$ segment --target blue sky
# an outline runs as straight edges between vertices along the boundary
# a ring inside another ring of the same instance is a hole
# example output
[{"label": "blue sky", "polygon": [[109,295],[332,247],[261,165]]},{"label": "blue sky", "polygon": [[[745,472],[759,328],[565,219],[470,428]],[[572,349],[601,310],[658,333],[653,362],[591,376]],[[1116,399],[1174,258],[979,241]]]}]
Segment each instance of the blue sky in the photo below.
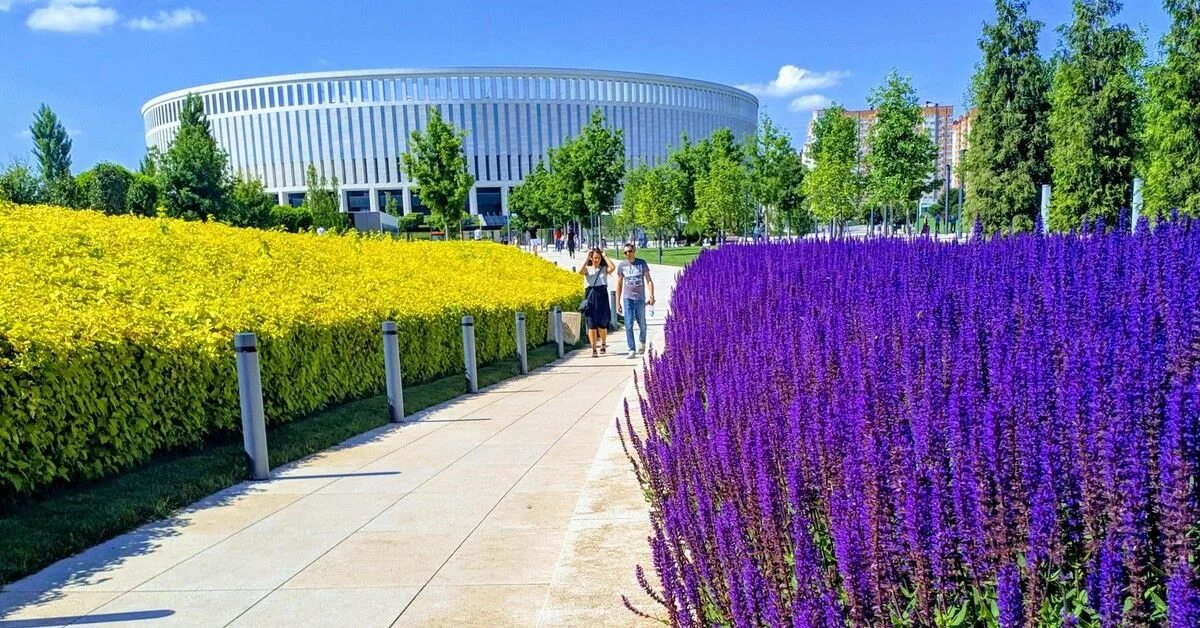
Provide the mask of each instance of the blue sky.
[{"label": "blue sky", "polygon": [[[992,16],[991,0],[793,0],[789,2],[609,0],[602,2],[333,0],[0,0],[0,165],[15,157],[30,160],[28,126],[39,103],[47,103],[59,114],[73,137],[76,172],[104,159],[135,166],[145,148],[139,107],[154,95],[197,84],[272,74],[328,70],[469,65],[573,67],[641,71],[758,87],[762,110],[791,132],[797,146],[802,142],[811,107],[833,100],[852,108],[863,107],[869,90],[893,67],[911,76],[922,99],[961,106],[979,53],[977,43],[982,23]],[[1169,23],[1158,0],[1128,0],[1123,19],[1144,30],[1153,54]],[[1041,45],[1048,54],[1058,40],[1053,28],[1070,18],[1070,0],[1030,0],[1032,14],[1047,24]]]}]

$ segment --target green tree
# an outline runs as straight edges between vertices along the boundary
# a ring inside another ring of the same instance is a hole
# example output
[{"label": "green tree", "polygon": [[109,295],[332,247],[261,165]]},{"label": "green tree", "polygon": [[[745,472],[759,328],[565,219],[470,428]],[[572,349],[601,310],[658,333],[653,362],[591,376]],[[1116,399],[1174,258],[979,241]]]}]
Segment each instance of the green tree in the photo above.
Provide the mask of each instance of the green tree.
[{"label": "green tree", "polygon": [[[787,221],[775,218],[776,214],[785,216],[794,211],[794,208],[784,208],[783,204],[798,189],[801,193],[805,172],[800,158],[794,149],[787,133],[775,125],[767,116],[763,114],[756,135],[746,146],[749,153],[751,190],[753,200],[763,209],[761,225],[765,228],[773,224],[781,224]],[[801,200],[799,207],[804,206]]]},{"label": "green tree", "polygon": [[143,174],[153,177],[157,175],[157,167],[163,155],[157,146],[150,146],[140,162],[138,171]]},{"label": "green tree", "polygon": [[288,205],[277,205],[271,209],[271,224],[293,233],[304,231],[313,227],[313,218],[307,206],[295,207]]},{"label": "green tree", "polygon": [[1027,0],[996,0],[996,22],[985,25],[979,44],[983,57],[972,81],[971,100],[977,111],[973,119],[963,168],[968,190],[967,209],[972,216],[978,216],[986,232],[991,233],[1011,227],[1016,216],[1035,220],[1040,210],[1040,185],[1051,182],[1048,155],[1050,137],[1048,123],[1049,113],[1050,67],[1038,54],[1038,39],[1042,24],[1028,17]]},{"label": "green tree", "polygon": [[729,128],[719,128],[697,145],[697,151],[701,157],[698,163],[697,177],[703,177],[707,175],[712,164],[716,161],[723,158],[733,162],[743,162],[746,153]]},{"label": "green tree", "polygon": [[46,105],[42,103],[35,115],[34,121],[30,128],[34,146],[33,152],[39,164],[42,178],[46,184],[70,176],[72,143],[64,127],[54,112]]},{"label": "green tree", "polygon": [[44,193],[42,183],[34,172],[25,164],[14,160],[0,175],[0,199],[18,204],[35,204],[41,202]]},{"label": "green tree", "polygon": [[[348,227],[348,217],[340,210],[339,187],[336,175],[327,180],[323,175],[319,175],[314,165],[310,163],[306,171],[306,177],[307,189],[303,205],[304,211],[307,215],[307,221],[313,227],[338,230],[342,230]],[[306,222],[302,219],[298,219],[297,224]]]},{"label": "green tree", "polygon": [[385,193],[384,213],[396,217],[400,217],[403,213],[398,197],[399,196],[390,192]]},{"label": "green tree", "polygon": [[874,124],[868,134],[866,189],[870,202],[886,210],[885,223],[889,228],[894,221],[890,212],[903,208],[906,224],[908,220],[908,211],[928,188],[936,165],[936,146],[923,128],[922,110],[910,79],[892,70],[883,84],[873,89],[868,102],[877,112]]},{"label": "green tree", "polygon": [[597,217],[611,208],[621,188],[621,182],[625,173],[625,159],[622,131],[607,128],[601,109],[593,109],[589,122],[578,136],[570,139],[557,149],[550,152],[551,187],[557,199],[556,206],[558,215],[582,220]]},{"label": "green tree", "polygon": [[414,181],[413,192],[419,195],[421,202],[431,210],[431,221],[443,227],[448,237],[452,226],[460,225],[469,193],[474,180],[467,167],[467,163],[463,150],[464,133],[445,121],[437,107],[431,106],[428,110],[428,121],[423,132],[414,130],[411,134],[411,151],[402,155],[401,167],[410,179]]},{"label": "green tree", "polygon": [[[59,177],[45,182],[46,201],[50,204],[68,208],[81,209],[87,207],[87,198],[78,181],[73,177],[68,175]],[[86,181],[90,177],[84,177]]]},{"label": "green tree", "polygon": [[1149,96],[1147,110],[1146,145],[1147,157],[1145,207],[1150,214],[1177,208],[1192,216],[1200,216],[1200,141],[1200,0],[1166,0],[1165,6],[1172,18],[1172,25],[1162,42],[1166,59],[1148,73]]},{"label": "green tree", "polygon": [[521,224],[527,228],[543,228],[557,223],[565,218],[558,213],[558,203],[556,202],[553,176],[541,160],[520,184],[511,190],[508,199],[508,205],[511,216],[519,217]]},{"label": "green tree", "polygon": [[681,214],[682,198],[680,180],[683,176],[670,162],[653,167],[643,164],[628,173],[624,191],[619,223],[624,229],[641,228],[655,235],[658,242],[659,263],[662,261],[664,235],[678,227]]},{"label": "green tree", "polygon": [[1104,218],[1110,226],[1120,218],[1120,208],[1129,206],[1140,130],[1142,125],[1140,71],[1143,55],[1142,44],[1129,26],[1110,24],[1121,8],[1117,0],[1075,0],[1073,22],[1060,28],[1063,47],[1056,56],[1049,123],[1051,138],[1050,163],[1053,170],[1053,191],[1051,205],[1051,229],[1068,230],[1079,226],[1081,222]]},{"label": "green tree", "polygon": [[677,181],[681,202],[680,213],[685,222],[689,220],[696,207],[695,194],[695,186],[701,167],[702,156],[697,144],[690,142],[686,132],[681,134],[681,146],[669,154],[668,162],[681,174]]},{"label": "green tree", "polygon": [[411,233],[420,229],[424,222],[424,215],[417,212],[411,212],[400,217],[398,221],[398,227],[402,232],[406,234],[407,238],[411,241]]},{"label": "green tree", "polygon": [[135,175],[121,165],[109,162],[101,162],[88,171],[79,176],[78,181],[87,206],[111,215],[129,212],[127,201],[128,191]]},{"label": "green tree", "polygon": [[204,113],[202,100],[194,94],[189,94],[182,105],[179,127],[175,139],[155,166],[161,200],[168,216],[194,220],[224,219],[229,206],[230,177],[227,168],[228,158],[213,138],[209,122]]},{"label": "green tree", "polygon": [[264,184],[256,178],[249,179],[238,176],[233,181],[230,196],[230,206],[225,218],[229,224],[237,227],[268,228],[276,224],[272,216],[272,211],[277,204],[276,196],[266,192]]},{"label": "green tree", "polygon": [[804,179],[805,192],[814,218],[829,225],[832,231],[844,225],[848,220],[856,215],[863,194],[863,182],[858,167],[858,126],[855,120],[845,115],[845,109],[838,104],[824,110],[814,124],[811,148],[814,166]]},{"label": "green tree", "polygon": [[156,181],[152,175],[139,172],[134,175],[126,193],[126,207],[129,212],[138,215],[152,217],[157,215],[159,194]]},{"label": "green tree", "polygon": [[809,173],[799,153],[793,153],[784,165],[790,172],[784,175],[787,182],[772,218],[771,230],[775,233],[786,233],[790,235],[804,235],[813,231],[815,227],[813,215],[806,201],[805,183]]},{"label": "green tree", "polygon": [[728,233],[736,233],[748,228],[753,219],[753,215],[749,173],[743,163],[717,152],[709,164],[707,174],[697,181],[696,190],[697,208],[692,218],[699,230],[706,232],[716,232],[719,241]]}]

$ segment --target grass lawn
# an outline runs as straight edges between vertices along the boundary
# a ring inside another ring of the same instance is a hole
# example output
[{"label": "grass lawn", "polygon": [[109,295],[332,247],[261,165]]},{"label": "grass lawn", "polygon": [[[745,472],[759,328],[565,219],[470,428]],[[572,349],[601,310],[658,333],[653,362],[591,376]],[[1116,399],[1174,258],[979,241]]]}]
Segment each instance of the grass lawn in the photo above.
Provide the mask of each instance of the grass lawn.
[{"label": "grass lawn", "polygon": [[[228,436],[227,440],[196,450],[165,455],[143,467],[91,484],[65,487],[53,493],[7,508],[0,516],[0,584],[14,581],[60,560],[151,521],[168,517],[173,511],[246,479],[246,464],[240,434]],[[387,397],[382,395],[337,406],[307,418],[268,428],[268,447],[272,468],[334,446],[353,436],[387,424]],[[403,389],[407,415],[457,397],[464,392],[464,377],[460,374]],[[478,368],[480,389],[518,375],[516,358]],[[531,370],[556,360],[553,343],[530,350],[528,359]]]},{"label": "grass lawn", "polygon": [[[662,263],[664,265],[684,267],[698,256],[703,249],[699,246],[683,246],[685,247],[664,248]],[[650,246],[644,249],[639,249],[637,255],[648,262],[654,264],[659,264],[657,247]],[[618,249],[614,249],[608,253],[614,261],[624,260],[623,254]]]}]

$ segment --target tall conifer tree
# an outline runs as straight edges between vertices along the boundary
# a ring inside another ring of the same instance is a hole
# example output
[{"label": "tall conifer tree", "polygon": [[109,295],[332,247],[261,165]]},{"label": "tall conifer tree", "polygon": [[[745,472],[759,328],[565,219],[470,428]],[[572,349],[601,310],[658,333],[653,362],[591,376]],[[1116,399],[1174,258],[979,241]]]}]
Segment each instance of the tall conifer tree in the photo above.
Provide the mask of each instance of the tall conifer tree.
[{"label": "tall conifer tree", "polygon": [[1143,58],[1143,47],[1133,30],[1126,25],[1111,23],[1122,7],[1117,0],[1075,0],[1073,22],[1060,28],[1063,46],[1056,59],[1051,97],[1050,131],[1052,140],[1050,162],[1053,169],[1053,189],[1051,211],[1051,228],[1064,231],[1102,217],[1109,226],[1117,224],[1123,209],[1130,206],[1132,182],[1142,123],[1140,69]]},{"label": "tall conifer tree", "polygon": [[1150,95],[1147,110],[1147,160],[1145,209],[1150,213],[1178,208],[1193,216],[1200,216],[1200,0],[1166,0],[1165,5],[1172,18],[1172,27],[1163,39],[1165,61],[1149,73],[1148,80]]},{"label": "tall conifer tree", "polygon": [[1033,224],[1038,216],[1040,186],[1051,181],[1048,161],[1050,69],[1038,52],[1038,39],[1042,24],[1028,17],[1027,0],[996,0],[996,21],[985,25],[979,44],[983,57],[971,84],[971,101],[976,110],[971,125],[964,165],[968,211],[978,217],[987,233],[1010,229],[1016,217],[1026,217],[1018,223]]}]

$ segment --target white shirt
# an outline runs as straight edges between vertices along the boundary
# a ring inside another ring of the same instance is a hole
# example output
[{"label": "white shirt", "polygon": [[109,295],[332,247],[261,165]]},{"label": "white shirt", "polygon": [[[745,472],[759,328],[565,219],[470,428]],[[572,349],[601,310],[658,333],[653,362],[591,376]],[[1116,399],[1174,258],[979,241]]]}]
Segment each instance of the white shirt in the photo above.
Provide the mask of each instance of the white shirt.
[{"label": "white shirt", "polygon": [[607,273],[601,270],[599,267],[590,266],[586,268],[587,276],[585,276],[584,282],[585,288],[592,286],[607,286]]}]

